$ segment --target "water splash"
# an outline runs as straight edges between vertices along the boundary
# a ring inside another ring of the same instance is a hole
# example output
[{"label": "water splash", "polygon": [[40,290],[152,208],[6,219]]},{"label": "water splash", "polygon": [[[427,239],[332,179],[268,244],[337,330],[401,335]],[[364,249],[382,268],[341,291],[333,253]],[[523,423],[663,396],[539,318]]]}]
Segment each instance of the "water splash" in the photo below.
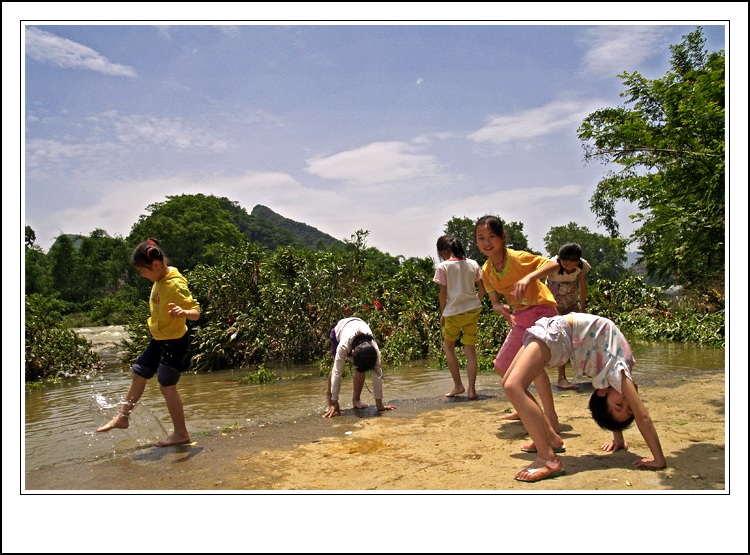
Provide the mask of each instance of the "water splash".
[{"label": "water splash", "polygon": [[[119,441],[115,446],[115,451],[129,450],[140,445],[152,444],[159,437],[165,437],[169,434],[161,421],[141,399],[130,412],[128,428],[116,428],[109,431],[116,433],[125,433],[126,439]],[[124,398],[111,394],[104,394],[93,385],[91,385],[91,414],[97,428],[104,425],[117,416],[124,402]]]}]

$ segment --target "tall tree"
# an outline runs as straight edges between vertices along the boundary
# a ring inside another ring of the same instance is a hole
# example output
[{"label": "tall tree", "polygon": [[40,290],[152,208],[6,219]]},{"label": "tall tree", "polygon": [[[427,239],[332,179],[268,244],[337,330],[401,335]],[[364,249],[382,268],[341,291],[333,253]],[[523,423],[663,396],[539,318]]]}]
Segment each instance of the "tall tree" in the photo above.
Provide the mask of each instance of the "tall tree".
[{"label": "tall tree", "polygon": [[150,214],[141,216],[138,222],[133,225],[127,239],[131,248],[152,236],[160,241],[170,262],[182,270],[192,270],[198,263],[217,264],[220,258],[219,246],[240,246],[247,240],[236,224],[249,221],[249,217],[239,206],[225,198],[200,194],[190,195],[167,196],[168,201],[155,203],[147,207]]},{"label": "tall tree", "polygon": [[46,255],[39,246],[35,244],[36,240],[36,235],[33,229],[27,225],[25,228],[25,258],[24,262],[25,274],[25,288],[24,292],[26,296],[36,293],[41,294],[48,294],[50,285],[49,281]]},{"label": "tall tree", "polygon": [[634,202],[640,209],[634,220],[641,225],[629,239],[638,243],[648,274],[659,276],[674,276],[679,283],[698,286],[724,283],[725,213],[725,62],[724,50],[707,54],[702,27],[684,37],[681,44],[671,46],[671,69],[661,79],[649,80],[637,72],[619,74],[628,89],[621,94],[628,106],[601,109],[589,115],[578,129],[578,136],[583,142],[586,160],[618,164],[622,169],[610,172],[599,184],[590,202],[597,219],[613,237],[619,236],[615,205],[619,199]]},{"label": "tall tree", "polygon": [[625,274],[625,269],[624,265],[627,260],[625,242],[621,239],[608,237],[604,235],[592,232],[586,227],[572,222],[564,226],[551,227],[544,238],[545,249],[550,257],[556,255],[562,245],[573,242],[581,246],[584,258],[591,264],[592,270],[587,277],[592,283],[600,279],[607,279],[613,281],[619,281]]}]

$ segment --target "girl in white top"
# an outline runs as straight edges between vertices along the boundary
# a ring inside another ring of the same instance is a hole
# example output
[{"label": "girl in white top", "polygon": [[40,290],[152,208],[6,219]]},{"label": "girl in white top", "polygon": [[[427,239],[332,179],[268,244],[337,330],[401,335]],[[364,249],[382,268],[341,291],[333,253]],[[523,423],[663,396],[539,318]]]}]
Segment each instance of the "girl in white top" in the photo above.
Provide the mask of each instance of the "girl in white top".
[{"label": "girl in white top", "polygon": [[479,316],[481,312],[481,299],[486,295],[481,276],[481,270],[477,262],[468,258],[460,241],[454,237],[446,235],[440,237],[437,242],[437,251],[441,261],[437,267],[433,280],[440,285],[440,304],[441,314],[440,321],[444,342],[444,349],[448,365],[454,384],[453,388],[445,397],[454,397],[466,391],[461,378],[459,364],[455,350],[456,341],[463,335],[462,340],[467,361],[468,397],[471,401],[477,398],[476,387],[477,366],[476,347]]},{"label": "girl in white top", "polygon": [[373,337],[370,327],[362,320],[358,318],[346,318],[339,321],[330,333],[331,345],[334,361],[331,373],[329,374],[326,401],[326,411],[323,417],[330,417],[341,414],[339,403],[339,396],[341,385],[341,380],[345,367],[345,361],[351,360],[355,370],[353,377],[353,391],[352,404],[355,409],[364,409],[369,406],[361,401],[361,394],[365,380],[365,374],[368,370],[372,370],[373,393],[378,411],[393,410],[395,406],[383,404],[382,369],[379,347]]},{"label": "girl in white top", "polygon": [[666,467],[666,461],[653,421],[639,395],[631,373],[635,361],[627,340],[612,321],[600,316],[574,312],[566,315],[540,319],[525,332],[524,344],[503,379],[504,389],[532,440],[531,444],[521,447],[523,451],[537,454],[536,460],[515,475],[516,481],[533,482],[562,475],[565,470],[557,454],[565,452],[566,448],[562,440],[528,391],[535,378],[547,368],[555,367],[570,360],[576,376],[584,375],[591,378],[594,391],[588,403],[592,416],[599,426],[613,432],[613,439],[601,446],[604,451],[613,452],[628,449],[622,431],[635,422],[653,456],[640,458],[633,463],[634,467],[646,469],[662,469]]}]

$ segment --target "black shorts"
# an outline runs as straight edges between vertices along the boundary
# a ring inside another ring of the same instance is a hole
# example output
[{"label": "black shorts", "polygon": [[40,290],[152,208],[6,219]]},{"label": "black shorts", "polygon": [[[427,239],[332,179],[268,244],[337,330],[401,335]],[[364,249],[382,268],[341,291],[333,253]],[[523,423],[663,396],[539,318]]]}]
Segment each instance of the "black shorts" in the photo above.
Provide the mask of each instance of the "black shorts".
[{"label": "black shorts", "polygon": [[163,386],[169,386],[176,385],[180,378],[180,373],[184,369],[186,356],[190,343],[189,332],[186,332],[181,338],[169,340],[157,340],[152,338],[144,351],[138,358],[132,369],[133,373],[150,380],[156,373],[159,384]]}]

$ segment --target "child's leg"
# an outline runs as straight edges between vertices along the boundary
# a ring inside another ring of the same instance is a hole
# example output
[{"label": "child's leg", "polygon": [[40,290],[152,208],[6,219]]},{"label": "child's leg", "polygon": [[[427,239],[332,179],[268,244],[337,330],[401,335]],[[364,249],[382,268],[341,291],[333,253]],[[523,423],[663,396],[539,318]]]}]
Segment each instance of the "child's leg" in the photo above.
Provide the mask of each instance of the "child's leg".
[{"label": "child's leg", "polygon": [[354,370],[353,373],[353,392],[352,403],[355,409],[366,409],[369,405],[361,401],[361,394],[364,386],[365,380],[365,372]]},{"label": "child's leg", "polygon": [[444,349],[449,370],[450,370],[451,376],[454,382],[454,387],[450,392],[445,394],[445,397],[453,397],[464,392],[465,391],[460,374],[460,369],[459,364],[455,350],[455,342],[444,338]]},{"label": "child's leg", "polygon": [[558,470],[562,467],[558,458],[554,452],[552,443],[556,435],[545,415],[538,404],[528,390],[532,382],[536,384],[540,377],[546,374],[544,367],[550,356],[549,348],[540,341],[534,340],[529,343],[514,361],[503,381],[505,391],[519,415],[537,450],[537,459],[528,467],[534,469],[549,466]]},{"label": "child's leg", "polygon": [[578,385],[567,380],[565,369],[567,365],[563,365],[558,367],[558,376],[557,385],[558,389],[570,390],[571,389],[578,389]]},{"label": "child's leg", "polygon": [[476,349],[474,345],[464,345],[464,351],[466,356],[467,362],[468,395],[469,400],[477,399],[476,387],[477,369],[478,365],[477,362]]},{"label": "child's leg", "polygon": [[545,370],[533,381],[541,400],[542,405],[544,409],[544,413],[552,429],[556,431],[559,426],[559,422],[554,403],[550,379]]},{"label": "child's leg", "polygon": [[141,376],[133,373],[131,384],[119,413],[106,424],[95,431],[102,432],[117,428],[126,429],[129,425],[129,416],[145,390],[147,380]]},{"label": "child's leg", "polygon": [[190,436],[186,427],[183,405],[179,394],[176,385],[165,386],[160,385],[161,391],[166,401],[167,407],[171,417],[174,429],[173,433],[163,440],[157,442],[157,445],[162,447],[172,445],[186,443],[190,442]]}]

